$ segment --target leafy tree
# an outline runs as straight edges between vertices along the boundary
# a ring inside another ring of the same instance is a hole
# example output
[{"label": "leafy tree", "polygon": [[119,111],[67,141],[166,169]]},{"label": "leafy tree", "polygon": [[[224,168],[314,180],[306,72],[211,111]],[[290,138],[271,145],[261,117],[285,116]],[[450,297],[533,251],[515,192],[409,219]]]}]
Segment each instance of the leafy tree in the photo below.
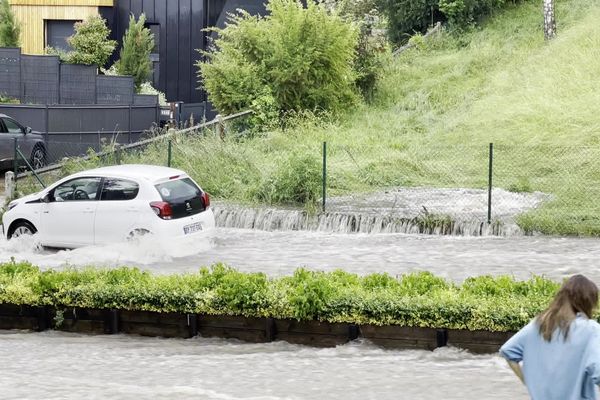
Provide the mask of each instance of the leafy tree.
[{"label": "leafy tree", "polygon": [[261,115],[282,115],[289,111],[316,110],[341,111],[352,105],[358,98],[355,85],[356,73],[353,69],[357,39],[357,30],[337,15],[328,13],[325,7],[308,0],[305,9],[301,3],[293,0],[272,0],[267,4],[268,14],[264,17],[256,17],[244,12],[230,18],[229,24],[223,29],[215,29],[218,36],[211,51],[204,53],[208,59],[198,63],[200,77],[213,103],[221,113],[232,113],[250,107]]},{"label": "leafy tree", "polygon": [[152,64],[150,59],[150,55],[154,45],[154,38],[152,32],[144,26],[146,19],[144,14],[141,14],[137,22],[132,14],[129,21],[129,27],[123,38],[123,46],[120,52],[120,58],[116,65],[116,69],[119,75],[129,75],[133,76],[136,89],[138,92],[143,82],[147,82],[152,70]]},{"label": "leafy tree", "polygon": [[19,47],[20,43],[19,37],[20,35],[20,26],[15,17],[7,0],[0,0],[0,47]]},{"label": "leafy tree", "polygon": [[64,56],[65,62],[76,64],[96,65],[101,68],[105,65],[115,49],[117,42],[108,38],[110,31],[106,25],[106,21],[98,15],[88,17],[85,21],[75,23],[75,33],[66,40],[74,50]]}]

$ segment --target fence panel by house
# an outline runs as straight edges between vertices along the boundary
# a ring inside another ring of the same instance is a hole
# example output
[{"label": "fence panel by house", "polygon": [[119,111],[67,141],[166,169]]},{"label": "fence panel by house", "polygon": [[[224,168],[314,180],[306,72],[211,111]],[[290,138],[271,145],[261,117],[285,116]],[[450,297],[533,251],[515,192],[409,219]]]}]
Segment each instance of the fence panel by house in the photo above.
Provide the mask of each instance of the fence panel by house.
[{"label": "fence panel by house", "polygon": [[134,94],[134,86],[132,77],[122,76],[96,76],[96,96],[97,104],[106,104],[110,105],[119,104],[133,104]]},{"label": "fence panel by house", "polygon": [[0,95],[4,95],[11,98],[20,98],[20,83],[21,79],[20,54],[20,49],[16,48],[0,48]]},{"label": "fence panel by house", "polygon": [[59,66],[60,64],[58,56],[41,56],[21,55],[21,100],[23,103],[40,104],[55,104],[59,103]]},{"label": "fence panel by house", "polygon": [[97,68],[94,64],[93,66],[69,64],[61,64],[60,69],[60,104],[96,104],[96,84]]}]

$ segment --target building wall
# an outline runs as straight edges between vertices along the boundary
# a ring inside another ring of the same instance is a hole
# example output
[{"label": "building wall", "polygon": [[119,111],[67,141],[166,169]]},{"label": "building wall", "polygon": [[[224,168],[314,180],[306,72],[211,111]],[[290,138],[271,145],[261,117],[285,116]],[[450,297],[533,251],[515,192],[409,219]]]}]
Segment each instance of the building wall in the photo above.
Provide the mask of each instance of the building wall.
[{"label": "building wall", "polygon": [[45,25],[44,20],[84,20],[89,16],[99,14],[99,7],[109,7],[113,5],[113,0],[8,0],[14,13],[21,24],[22,32],[21,39],[23,53],[37,55],[44,53],[45,41]]},{"label": "building wall", "polygon": [[[207,0],[115,0],[113,8],[103,7],[100,14],[108,20],[111,31],[111,38],[120,41],[128,27],[130,13],[137,18],[144,12],[147,23],[157,25],[160,33],[155,39],[159,44],[159,77],[157,89],[165,93],[168,101],[201,102],[205,100],[205,95],[203,91],[198,89],[197,69],[194,65],[200,58],[200,54],[196,49],[204,49],[204,45],[206,33],[201,30],[207,26],[206,17]],[[113,54],[113,61],[117,59],[119,54],[119,49]]]}]

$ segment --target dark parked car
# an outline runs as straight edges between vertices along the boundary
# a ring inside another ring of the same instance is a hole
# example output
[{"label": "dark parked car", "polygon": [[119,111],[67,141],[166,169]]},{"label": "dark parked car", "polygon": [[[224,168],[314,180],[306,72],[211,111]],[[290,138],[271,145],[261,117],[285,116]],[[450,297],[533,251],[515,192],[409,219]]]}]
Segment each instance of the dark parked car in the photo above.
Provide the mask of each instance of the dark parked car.
[{"label": "dark parked car", "polygon": [[[46,165],[46,157],[47,155],[46,146],[43,135],[38,132],[32,131],[30,127],[25,127],[12,118],[4,114],[0,114],[0,169],[9,169],[13,168],[14,149],[14,141],[15,137],[22,154],[27,157],[30,164],[36,169],[38,169]],[[25,164],[22,160],[19,165]]]}]

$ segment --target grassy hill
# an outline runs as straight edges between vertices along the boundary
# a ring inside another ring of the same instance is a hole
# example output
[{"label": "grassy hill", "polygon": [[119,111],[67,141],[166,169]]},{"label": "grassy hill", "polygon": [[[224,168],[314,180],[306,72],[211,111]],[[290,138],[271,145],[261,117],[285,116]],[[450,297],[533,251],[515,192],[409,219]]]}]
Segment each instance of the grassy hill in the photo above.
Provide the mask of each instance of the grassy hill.
[{"label": "grassy hill", "polygon": [[[517,192],[541,191],[553,195],[553,200],[537,211],[521,217],[520,223],[526,230],[554,234],[600,235],[600,107],[600,2],[589,0],[557,0],[558,38],[548,43],[543,41],[541,3],[537,1],[509,5],[478,28],[461,35],[443,33],[390,60],[372,104],[360,106],[339,118],[324,122],[311,118],[299,119],[297,126],[248,139],[179,138],[174,154],[175,165],[190,171],[207,190],[217,197],[241,201],[277,202],[280,191],[303,190],[302,185],[318,192],[322,140],[328,142],[329,195],[373,191],[388,187],[417,186],[486,188],[488,173],[488,143],[495,143],[494,186]],[[152,148],[128,161],[164,162],[167,152],[163,148]]]}]

